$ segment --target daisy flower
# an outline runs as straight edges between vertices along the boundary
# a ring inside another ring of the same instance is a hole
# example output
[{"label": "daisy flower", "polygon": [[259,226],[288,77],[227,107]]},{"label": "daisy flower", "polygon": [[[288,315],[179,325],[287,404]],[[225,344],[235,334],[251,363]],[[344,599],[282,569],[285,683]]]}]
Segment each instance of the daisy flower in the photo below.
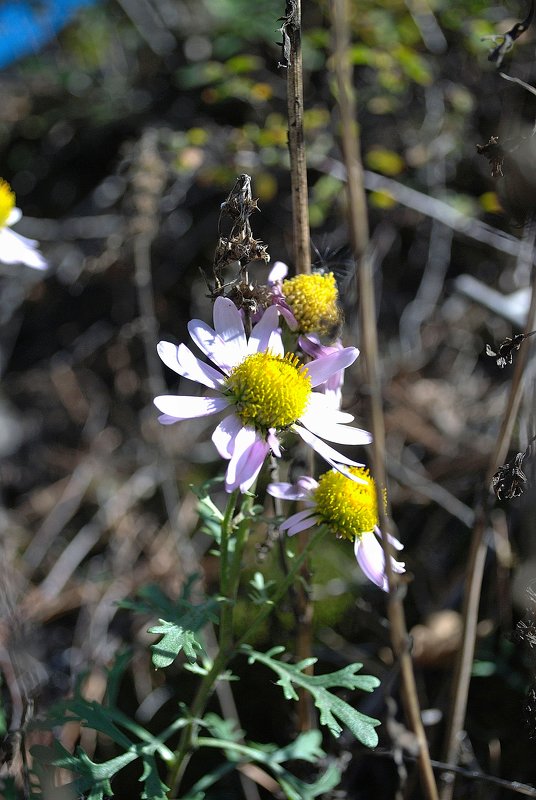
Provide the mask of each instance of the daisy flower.
[{"label": "daisy flower", "polygon": [[316,333],[333,341],[336,336],[341,324],[341,312],[339,306],[339,295],[335,277],[332,272],[324,274],[319,273],[301,274],[286,280],[288,269],[284,263],[277,261],[268,276],[268,284],[273,286],[273,302],[288,307],[297,323],[291,330],[297,329],[300,334]]},{"label": "daisy flower", "polygon": [[[367,469],[360,467],[351,467],[352,480],[334,469],[321,475],[318,481],[310,477],[300,477],[295,485],[288,483],[271,483],[266,490],[273,496],[281,499],[302,501],[305,508],[289,517],[281,524],[280,529],[291,535],[324,523],[340,538],[345,538],[354,542],[354,550],[357,561],[367,578],[384,590],[388,591],[384,552],[380,541],[382,534],[378,526],[377,494],[375,484]],[[405,571],[403,563],[391,558],[392,572],[401,573]],[[387,539],[396,550],[402,549],[401,543],[389,534]]]},{"label": "daisy flower", "polygon": [[239,489],[243,492],[252,487],[270,450],[277,458],[281,455],[279,435],[290,430],[298,435],[331,465],[359,465],[327,444],[323,440],[349,445],[368,444],[372,439],[368,432],[347,425],[354,417],[331,407],[323,394],[312,389],[326,382],[332,374],[352,364],[359,354],[356,348],[347,347],[331,355],[312,361],[305,366],[292,354],[285,354],[280,331],[277,327],[278,311],[275,306],[269,307],[247,338],[240,312],[228,298],[218,297],[214,304],[214,330],[201,320],[191,320],[187,328],[193,341],[215,366],[200,361],[186,345],[159,342],[158,352],[163,362],[174,371],[213,390],[209,396],[199,397],[166,395],[155,398],[154,403],[163,415],[158,419],[164,424],[225,412],[225,416],[215,429],[212,439],[221,457],[229,461],[225,485],[228,492]]},{"label": "daisy flower", "polygon": [[47,268],[48,264],[37,249],[38,244],[35,240],[29,239],[11,230],[10,226],[19,221],[22,216],[21,210],[15,206],[15,195],[6,181],[0,178],[0,261],[7,264],[22,263],[30,267],[41,270]]}]

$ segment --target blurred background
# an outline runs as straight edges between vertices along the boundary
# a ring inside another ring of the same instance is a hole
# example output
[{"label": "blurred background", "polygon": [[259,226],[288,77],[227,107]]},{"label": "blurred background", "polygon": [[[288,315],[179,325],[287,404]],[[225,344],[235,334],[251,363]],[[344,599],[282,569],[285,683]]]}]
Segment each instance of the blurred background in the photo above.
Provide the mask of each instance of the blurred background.
[{"label": "blurred background", "polygon": [[[101,670],[125,646],[133,647],[135,668],[126,674],[122,700],[126,710],[150,726],[173,712],[169,702],[180,668],[154,674],[148,660],[148,621],[116,605],[150,582],[176,597],[191,566],[184,542],[191,539],[210,587],[216,569],[206,536],[199,531],[190,485],[222,473],[204,420],[161,430],[152,396],[179,386],[154,355],[158,338],[185,342],[190,317],[210,318],[210,304],[200,270],[211,271],[220,208],[239,173],[249,173],[261,211],[252,218],[253,233],[267,244],[273,261],[290,259],[291,214],[286,137],[286,74],[278,64],[282,2],[231,0],[5,0],[0,7],[0,173],[12,186],[24,215],[16,230],[38,240],[51,265],[47,273],[0,264],[0,615],[0,656],[6,731],[31,697],[38,712],[69,692],[78,674],[89,669],[88,685],[96,698],[103,691]],[[526,222],[534,211],[534,154],[532,143],[536,99],[528,90],[501,77],[482,37],[505,31],[528,14],[527,3],[472,0],[356,0],[352,5],[352,50],[372,233],[378,257],[377,284],[391,500],[410,575],[407,608],[424,707],[436,710],[428,716],[433,753],[438,758],[453,655],[459,643],[459,614],[475,498],[479,495],[506,401],[512,367],[500,370],[484,348],[520,331],[526,315],[534,243]],[[533,490],[496,507],[490,541],[479,642],[468,715],[469,766],[511,780],[536,781],[531,645],[516,633],[519,620],[530,628],[533,610],[527,590],[536,575]],[[357,344],[356,289],[345,221],[344,182],[330,56],[329,4],[316,0],[303,5],[303,40],[312,245],[317,266],[337,272],[346,308],[346,343]],[[361,702],[366,713],[385,719],[385,696],[398,697],[398,677],[390,654],[382,592],[363,583],[350,549],[334,540],[314,565],[316,656],[333,668],[358,659],[385,682],[383,690]],[[327,742],[326,747],[353,754],[343,788],[349,798],[392,797],[397,773],[386,759],[353,751],[350,741]],[[289,741],[294,719],[274,688],[272,719],[259,712],[268,700],[246,684],[241,722],[258,741]],[[536,26],[519,38],[500,70],[533,85]],[[357,368],[348,378],[344,406],[367,425],[367,389]],[[531,367],[527,399],[520,414],[514,446],[522,451],[535,433]],[[492,177],[490,162],[476,151],[493,136],[505,143],[504,177]],[[293,628],[288,609],[283,609],[260,643],[287,641]],[[467,785],[459,797],[510,797],[512,793]],[[126,771],[117,796],[138,796],[137,776]],[[263,532],[250,546],[246,569],[257,571]],[[265,281],[268,269],[254,267],[256,280]],[[179,684],[187,700],[192,676]],[[243,600],[244,620],[253,612]],[[272,569],[269,555],[260,568]]]}]

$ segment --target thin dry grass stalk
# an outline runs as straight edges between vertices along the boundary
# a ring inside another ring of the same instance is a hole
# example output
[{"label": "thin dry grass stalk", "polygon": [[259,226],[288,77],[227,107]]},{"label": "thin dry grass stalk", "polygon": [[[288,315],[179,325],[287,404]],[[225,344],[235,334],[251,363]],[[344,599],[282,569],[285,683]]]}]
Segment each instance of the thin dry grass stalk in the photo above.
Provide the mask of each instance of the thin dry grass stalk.
[{"label": "thin dry grass stalk", "polygon": [[[465,722],[469,689],[475,646],[478,615],[487,547],[485,534],[489,527],[489,516],[491,508],[489,488],[498,467],[506,458],[526,383],[524,376],[530,346],[525,342],[516,360],[509,397],[494,451],[491,456],[480,503],[476,510],[466,577],[463,614],[463,638],[456,665],[451,694],[451,706],[447,729],[444,761],[450,765],[457,765],[460,738]],[[531,303],[526,323],[525,336],[536,327],[536,275],[533,269]],[[520,251],[529,253],[529,263],[533,264],[535,255],[536,225],[533,219],[526,227],[525,237],[531,247]],[[454,777],[452,773],[444,773],[441,800],[451,800],[454,789]]]},{"label": "thin dry grass stalk", "polygon": [[[332,0],[331,7],[333,34],[333,61],[337,84],[343,154],[348,178],[346,185],[348,202],[350,235],[358,264],[358,283],[360,291],[360,313],[365,369],[370,392],[371,424],[373,436],[373,464],[378,493],[378,505],[381,529],[386,532],[389,526],[383,500],[386,483],[385,456],[385,430],[382,401],[373,276],[374,261],[370,252],[366,200],[361,159],[356,107],[349,56],[349,17],[347,0]],[[419,746],[418,760],[423,791],[428,800],[436,800],[438,794],[422,720],[411,656],[408,647],[409,640],[401,595],[392,569],[388,541],[384,538],[386,569],[390,589],[388,607],[392,647],[400,665],[406,714]]]}]

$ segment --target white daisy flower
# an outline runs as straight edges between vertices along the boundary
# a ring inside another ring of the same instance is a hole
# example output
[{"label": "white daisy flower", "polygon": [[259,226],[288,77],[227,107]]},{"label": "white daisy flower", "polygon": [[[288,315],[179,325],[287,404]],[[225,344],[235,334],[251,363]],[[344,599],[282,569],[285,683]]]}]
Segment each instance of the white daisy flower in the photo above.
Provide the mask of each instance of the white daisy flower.
[{"label": "white daisy flower", "polygon": [[213,390],[211,396],[198,397],[166,395],[155,398],[155,404],[162,413],[160,420],[163,424],[226,412],[225,416],[215,429],[212,439],[221,457],[228,460],[225,485],[228,492],[239,489],[243,492],[252,487],[270,450],[277,457],[281,456],[279,434],[290,430],[297,434],[331,465],[359,465],[327,444],[322,439],[346,445],[361,445],[370,443],[371,437],[367,431],[347,426],[354,416],[332,408],[323,394],[312,390],[330,379],[331,375],[353,363],[359,354],[356,348],[347,347],[304,365],[292,354],[285,354],[281,334],[278,328],[278,308],[270,306],[247,338],[240,312],[228,298],[218,297],[214,305],[214,330],[201,320],[191,320],[188,326],[191,338],[202,352],[212,361],[216,368],[199,360],[186,345],[159,342],[158,353],[165,364],[179,374]]},{"label": "white daisy flower", "polygon": [[[382,536],[378,523],[377,498],[375,484],[367,469],[350,467],[353,480],[335,470],[324,473],[317,481],[310,477],[301,477],[295,485],[281,482],[270,484],[266,489],[272,496],[285,500],[301,501],[305,508],[289,517],[281,524],[280,529],[287,532],[290,536],[315,526],[325,524],[340,538],[345,538],[354,542],[354,552],[358,563],[367,578],[384,590],[388,591],[384,551],[380,541]],[[405,571],[404,564],[391,557],[392,572],[401,573]],[[401,543],[394,537],[388,534],[388,540],[396,550],[402,549]]]},{"label": "white daisy flower", "polygon": [[0,178],[0,262],[7,264],[21,263],[32,268],[42,270],[47,268],[48,264],[38,250],[38,242],[27,238],[11,230],[10,226],[19,221],[22,216],[21,210],[15,206],[15,195],[6,181]]}]

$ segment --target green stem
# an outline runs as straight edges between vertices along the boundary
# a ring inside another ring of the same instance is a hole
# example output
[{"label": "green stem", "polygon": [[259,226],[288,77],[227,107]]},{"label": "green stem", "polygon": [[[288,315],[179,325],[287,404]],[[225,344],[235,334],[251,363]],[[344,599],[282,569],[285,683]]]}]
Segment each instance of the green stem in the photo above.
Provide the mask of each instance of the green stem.
[{"label": "green stem", "polygon": [[[233,530],[233,520],[236,501],[239,493],[237,489],[230,496],[221,525],[220,564],[220,582],[223,601],[221,612],[219,631],[218,653],[214,660],[210,669],[203,678],[190,709],[191,720],[182,732],[175,755],[173,765],[170,769],[167,781],[170,787],[170,798],[177,792],[191,754],[192,740],[197,720],[204,710],[217,680],[234,654],[233,643],[233,619],[241,572],[241,559],[251,523],[251,518],[247,516],[241,520],[236,529],[235,544],[233,550],[229,547]],[[242,507],[242,513],[248,512],[254,497],[246,497]]]},{"label": "green stem", "polygon": [[299,571],[312,549],[319,544],[328,531],[327,526],[321,526],[310,537],[305,545],[303,550],[295,557],[284,580],[279,586],[270,604],[266,604],[261,610],[255,620],[237,642],[235,646],[235,650],[239,650],[242,645],[246,644],[256,630],[270,614],[274,608],[288,592]]},{"label": "green stem", "polygon": [[[167,782],[170,787],[170,797],[173,797],[178,790],[191,754],[194,732],[197,721],[204,711],[216,682],[223,671],[242,645],[246,644],[255,631],[264,621],[287,593],[310,552],[321,540],[327,532],[327,528],[323,526],[317,529],[309,539],[305,547],[295,558],[285,578],[280,585],[270,604],[266,605],[239,640],[233,644],[233,617],[240,580],[242,555],[249,532],[251,520],[247,514],[254,499],[247,497],[241,510],[246,515],[237,526],[234,552],[230,553],[228,545],[232,529],[232,513],[227,511],[222,524],[222,555],[224,538],[227,558],[225,582],[226,586],[225,598],[221,615],[218,653],[208,673],[204,676],[190,709],[191,722],[183,729],[175,755],[174,763],[169,772]],[[228,506],[234,507],[236,498],[231,497]],[[224,576],[222,572],[222,585]]]},{"label": "green stem", "polygon": [[228,577],[229,545],[233,524],[233,519],[235,507],[239,492],[236,490],[230,494],[229,499],[221,525],[220,558],[220,585],[222,595],[226,596],[227,583]]}]

